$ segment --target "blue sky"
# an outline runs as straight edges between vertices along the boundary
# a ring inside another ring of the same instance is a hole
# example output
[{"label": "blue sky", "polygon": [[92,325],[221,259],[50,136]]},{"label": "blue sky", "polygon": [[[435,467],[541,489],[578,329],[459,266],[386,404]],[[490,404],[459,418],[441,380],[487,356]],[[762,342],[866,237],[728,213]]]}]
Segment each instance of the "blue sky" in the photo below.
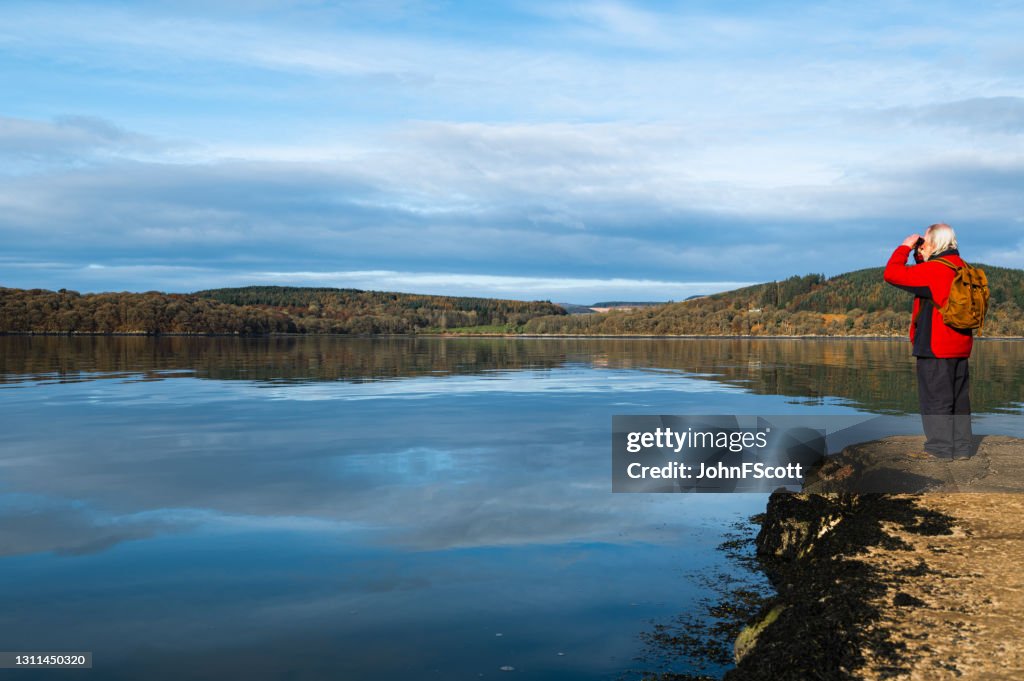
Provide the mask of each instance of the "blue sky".
[{"label": "blue sky", "polygon": [[145,291],[256,284],[318,285],[579,302],[607,299],[670,299],[808,272],[832,274],[881,264],[904,236],[941,220],[956,227],[966,259],[1005,266],[1024,267],[1024,7],[1023,3],[887,2],[534,2],[185,0],[178,2],[3,2],[0,17],[0,286]]}]

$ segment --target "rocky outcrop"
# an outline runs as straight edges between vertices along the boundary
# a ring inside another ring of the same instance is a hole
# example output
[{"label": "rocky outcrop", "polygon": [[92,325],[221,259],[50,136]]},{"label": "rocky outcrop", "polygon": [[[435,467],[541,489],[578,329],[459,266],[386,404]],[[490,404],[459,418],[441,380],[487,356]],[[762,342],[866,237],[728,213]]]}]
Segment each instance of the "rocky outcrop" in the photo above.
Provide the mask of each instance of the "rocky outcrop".
[{"label": "rocky outcrop", "polygon": [[[922,449],[922,438],[894,437],[850,447],[825,462],[798,494],[780,492],[771,495],[756,542],[758,556],[777,593],[735,642],[736,667],[724,677],[729,681],[803,679],[1024,679],[1024,593],[1024,494],[1024,473],[1024,439],[989,436],[980,439],[973,459],[951,462],[911,457]],[[858,494],[865,480],[916,486],[912,494]]]},{"label": "rocky outcrop", "polygon": [[836,456],[826,458],[820,467],[810,472],[805,481],[803,491],[819,493],[910,493],[943,492],[1024,492],[1024,465],[1022,440],[1008,436],[976,436],[974,455],[967,459],[949,460],[922,456],[923,437],[896,436],[848,447]]}]

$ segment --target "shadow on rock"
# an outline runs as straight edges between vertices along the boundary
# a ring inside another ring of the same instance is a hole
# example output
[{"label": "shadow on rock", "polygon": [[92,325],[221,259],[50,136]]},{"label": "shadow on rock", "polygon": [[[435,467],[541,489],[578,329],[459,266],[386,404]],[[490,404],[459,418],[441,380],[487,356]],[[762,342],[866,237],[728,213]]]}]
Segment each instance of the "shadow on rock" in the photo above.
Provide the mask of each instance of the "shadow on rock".
[{"label": "shadow on rock", "polygon": [[856,556],[873,547],[892,550],[906,548],[906,544],[885,529],[924,535],[951,534],[953,518],[919,507],[915,497],[882,495],[830,495],[775,493],[771,497],[756,541],[757,555],[778,595],[765,604],[735,642],[736,668],[725,674],[726,681],[754,681],[855,679],[854,671],[865,664],[865,655],[884,661],[893,675],[909,671],[902,660],[902,649],[883,628],[870,626],[881,618],[877,604],[887,591],[878,572]]}]

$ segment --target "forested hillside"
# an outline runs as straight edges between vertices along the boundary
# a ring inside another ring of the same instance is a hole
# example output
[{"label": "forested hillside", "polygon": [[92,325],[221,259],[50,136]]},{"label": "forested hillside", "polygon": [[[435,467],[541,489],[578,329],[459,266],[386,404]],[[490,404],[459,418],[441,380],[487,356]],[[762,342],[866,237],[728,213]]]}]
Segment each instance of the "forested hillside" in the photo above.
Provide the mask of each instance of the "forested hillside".
[{"label": "forested hillside", "polygon": [[[905,335],[909,323],[912,295],[882,282],[881,267],[843,274],[829,279],[815,273],[680,302],[634,310],[571,316],[553,303],[363,291],[349,289],[260,286],[200,291],[194,294],[136,293],[80,294],[74,291],[0,289],[0,333],[183,333],[206,334],[327,333],[353,334],[434,332],[465,329],[476,331],[540,334],[651,335]],[[1024,336],[1024,270],[983,266],[989,276],[992,294],[990,311],[984,331],[987,336]]]},{"label": "forested hillside", "polygon": [[82,295],[74,291],[29,290],[0,288],[0,333],[184,333],[207,334],[324,333],[357,334],[438,331],[462,327],[488,326],[496,330],[515,331],[531,318],[539,315],[564,316],[565,310],[548,302],[530,302],[477,298],[467,298],[322,288],[249,287],[234,289],[217,289],[190,294],[142,293],[107,293]]},{"label": "forested hillside", "polygon": [[[785,335],[904,335],[910,323],[911,294],[883,282],[881,268],[872,268],[839,275],[830,279],[814,274],[744,288],[701,298],[639,310],[567,317],[539,317],[525,324],[525,333],[554,334],[745,335],[762,336]],[[988,273],[991,291],[990,309],[984,330],[986,336],[1024,336],[1024,270],[979,265]]]}]

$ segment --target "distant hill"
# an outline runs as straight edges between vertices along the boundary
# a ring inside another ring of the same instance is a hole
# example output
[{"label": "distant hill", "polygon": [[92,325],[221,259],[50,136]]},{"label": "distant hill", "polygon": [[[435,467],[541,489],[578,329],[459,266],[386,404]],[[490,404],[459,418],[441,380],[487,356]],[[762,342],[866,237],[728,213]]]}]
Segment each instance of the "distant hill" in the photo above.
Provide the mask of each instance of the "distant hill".
[{"label": "distant hill", "polygon": [[[910,321],[911,295],[882,282],[882,268],[870,268],[828,278],[816,273],[666,304],[632,303],[641,309],[570,315],[564,308],[546,301],[529,302],[483,298],[440,296],[330,288],[259,286],[205,290],[190,294],[170,294],[157,292],[81,294],[77,292],[0,288],[0,333],[106,334],[110,333],[257,334],[275,333],[402,334],[446,332],[608,335],[749,335],[753,336],[846,335],[903,336]],[[984,334],[990,336],[1024,336],[1024,271],[981,265],[989,275],[992,297]],[[628,305],[614,300],[603,305]]]},{"label": "distant hill", "polygon": [[554,318],[567,314],[563,309],[547,301],[533,302],[480,298],[439,296],[346,289],[260,286],[199,291],[192,294],[169,294],[160,292],[83,294],[63,289],[59,291],[0,288],[0,332],[13,333],[263,334],[276,332],[360,334],[429,332],[471,328],[497,332],[516,332],[531,318],[545,314]]},{"label": "distant hill", "polygon": [[569,303],[555,303],[569,314],[590,314],[615,308],[630,309],[655,306],[666,304],[663,302],[635,302],[607,301],[605,302],[597,302],[589,305],[585,305]]},{"label": "distant hill", "polygon": [[591,314],[595,312],[588,306],[569,303],[555,303],[569,314]]},{"label": "distant hill", "polygon": [[614,301],[606,301],[602,302],[595,302],[589,307],[596,308],[603,307],[603,308],[626,307],[630,307],[634,308],[639,307],[648,307],[666,304],[666,301],[654,302],[649,301],[645,302],[636,302]]},{"label": "distant hill", "polygon": [[[537,317],[525,324],[525,332],[545,334],[726,335],[774,336],[779,335],[868,335],[895,336],[905,334],[910,324],[911,294],[884,283],[882,277],[883,268],[870,268],[827,278],[819,274],[798,276],[688,300],[639,310],[557,318]],[[978,264],[988,273],[992,296],[984,334],[996,336],[1024,336],[1024,271]]]}]

